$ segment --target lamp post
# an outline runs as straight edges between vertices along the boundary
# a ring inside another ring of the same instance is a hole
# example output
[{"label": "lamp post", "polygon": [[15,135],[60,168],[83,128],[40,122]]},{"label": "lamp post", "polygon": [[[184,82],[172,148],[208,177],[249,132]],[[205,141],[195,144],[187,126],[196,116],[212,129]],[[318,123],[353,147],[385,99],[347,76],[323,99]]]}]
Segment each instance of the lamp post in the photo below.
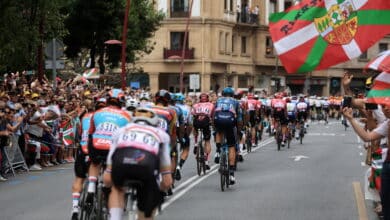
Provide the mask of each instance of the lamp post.
[{"label": "lamp post", "polygon": [[188,17],[187,17],[185,33],[183,42],[182,51],[181,59],[180,72],[180,92],[184,93],[184,87],[183,83],[184,73],[184,59],[187,41],[189,25],[190,20],[192,11],[193,1],[194,0],[191,0],[191,1],[188,13]]},{"label": "lamp post", "polygon": [[126,84],[125,80],[126,68],[126,41],[127,37],[128,21],[128,17],[130,6],[130,0],[127,0],[126,5],[124,20],[124,23],[122,37],[122,41],[121,60],[121,65],[122,69],[121,73],[122,89],[125,90]]}]

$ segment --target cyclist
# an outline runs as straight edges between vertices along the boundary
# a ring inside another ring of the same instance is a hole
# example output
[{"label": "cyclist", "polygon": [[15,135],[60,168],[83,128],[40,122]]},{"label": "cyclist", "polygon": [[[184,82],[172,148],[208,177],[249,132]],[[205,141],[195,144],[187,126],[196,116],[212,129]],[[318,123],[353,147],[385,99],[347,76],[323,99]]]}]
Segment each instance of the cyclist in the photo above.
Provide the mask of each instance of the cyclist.
[{"label": "cyclist", "polygon": [[[297,108],[297,118],[299,123],[297,123],[296,130],[296,139],[299,139],[299,131],[300,129],[305,129],[305,124],[307,120],[307,117],[309,114],[310,107],[309,106],[305,100],[303,96],[300,96],[298,102],[296,106]],[[301,121],[303,121],[303,123],[302,123],[304,127],[302,128],[301,127]]]},{"label": "cyclist", "polygon": [[139,99],[140,101],[140,106],[143,107],[151,107],[155,104],[154,103],[150,101],[150,97],[149,93],[145,92],[142,92],[140,95]]},{"label": "cyclist", "polygon": [[89,179],[87,201],[92,202],[96,188],[97,179],[101,165],[106,159],[108,152],[110,148],[112,135],[117,129],[124,126],[129,123],[131,118],[130,114],[126,111],[121,109],[121,105],[123,101],[124,97],[124,92],[120,89],[113,89],[108,93],[107,103],[107,107],[100,109],[94,113],[90,120],[90,127],[88,131],[88,149],[91,162],[88,173],[88,181]]},{"label": "cyclist", "polygon": [[288,120],[290,124],[294,129],[296,125],[297,108],[296,105],[296,99],[295,97],[294,101],[289,99],[291,98],[286,98],[286,106],[288,118]]},{"label": "cyclist", "polygon": [[[177,149],[176,145],[177,141],[177,133],[176,129],[177,121],[177,116],[176,111],[172,108],[168,106],[171,101],[171,96],[169,92],[165,90],[161,90],[156,93],[155,98],[155,105],[150,108],[157,114],[159,120],[158,127],[168,133],[170,137],[170,145],[172,170],[171,171],[173,175],[176,169],[177,153]],[[172,191],[170,188],[168,191],[168,195],[172,195]]]},{"label": "cyclist", "polygon": [[247,96],[247,100],[245,104],[246,114],[247,118],[246,122],[247,122],[250,128],[251,132],[251,141],[252,147],[256,147],[256,142],[255,144],[256,136],[256,132],[257,134],[256,128],[258,124],[261,121],[259,120],[261,117],[260,111],[261,109],[261,105],[260,101],[255,99],[253,93],[248,93]]},{"label": "cyclist", "polygon": [[203,138],[205,142],[204,147],[205,147],[206,169],[210,169],[209,162],[209,156],[211,152],[211,145],[210,141],[211,137],[211,132],[210,128],[211,120],[214,110],[214,104],[210,102],[209,97],[209,95],[205,93],[201,93],[199,97],[199,102],[193,105],[191,112],[193,116],[194,136],[194,154],[196,154],[198,145],[198,129],[201,129],[203,133]]},{"label": "cyclist", "polygon": [[222,92],[222,97],[218,98],[216,102],[213,120],[216,131],[216,138],[215,138],[217,150],[214,160],[215,163],[219,163],[219,153],[220,155],[223,140],[222,139],[222,135],[226,138],[229,149],[229,163],[230,175],[229,179],[231,184],[235,184],[236,178],[235,180],[234,173],[235,167],[236,151],[235,147],[237,142],[235,133],[237,128],[237,119],[239,118],[240,110],[238,101],[233,98],[234,94],[234,89],[230,87],[225,87]]},{"label": "cyclist", "polygon": [[82,192],[82,187],[88,171],[88,165],[86,156],[88,155],[88,132],[90,125],[90,120],[94,111],[106,106],[106,99],[97,99],[95,107],[93,107],[93,102],[86,100],[85,104],[87,112],[83,115],[81,115],[82,120],[81,121],[81,138],[79,147],[77,151],[77,154],[74,166],[75,178],[72,185],[72,202],[73,206],[72,211],[72,220],[78,220],[78,215],[80,207],[79,206],[80,193]]},{"label": "cyclist", "polygon": [[176,94],[175,95],[175,99],[176,103],[175,106],[179,108],[181,110],[182,114],[183,121],[182,128],[180,131],[180,137],[179,139],[181,148],[181,152],[179,164],[177,165],[175,175],[175,179],[179,181],[181,178],[181,173],[180,171],[189,155],[190,141],[190,137],[189,137],[192,131],[192,124],[191,107],[185,104],[184,105],[185,98],[183,94],[179,93],[178,93]]},{"label": "cyclist", "polygon": [[127,99],[126,102],[125,109],[131,113],[135,111],[134,110],[140,106],[140,104],[138,100],[133,98],[129,98],[131,99]]},{"label": "cyclist", "polygon": [[[169,153],[170,149],[170,137],[166,132],[158,128],[159,119],[155,112],[149,108],[137,108],[134,112],[132,122],[117,130],[112,139],[112,143],[107,160],[107,167],[104,174],[104,184],[112,187],[109,197],[110,220],[122,219],[125,200],[125,193],[124,189],[127,180],[135,180],[141,182],[141,186],[137,188],[137,203],[139,212],[138,215],[139,219],[153,219],[155,209],[162,203],[163,199],[161,191],[167,190],[172,185],[171,164]],[[163,178],[158,187],[159,173]]]},{"label": "cyclist", "polygon": [[328,124],[328,118],[330,110],[329,105],[330,107],[330,104],[327,97],[324,97],[322,101],[322,107],[324,115],[325,124]]},{"label": "cyclist", "polygon": [[235,93],[234,97],[238,102],[239,103],[239,107],[242,113],[238,115],[237,122],[237,130],[238,146],[236,146],[236,151],[238,154],[238,162],[242,162],[244,161],[243,156],[243,152],[246,140],[245,131],[245,125],[247,124],[246,121],[244,122],[246,119],[245,113],[246,114],[245,108],[246,110],[246,106],[245,104],[247,99],[244,96],[244,91],[240,90],[239,90]]},{"label": "cyclist", "polygon": [[278,120],[281,122],[280,123],[282,130],[282,146],[286,145],[287,127],[288,122],[287,118],[287,114],[286,107],[287,109],[286,102],[281,98],[283,98],[281,94],[280,93],[276,93],[274,97],[275,98],[271,100],[271,104],[273,119],[273,126],[275,129],[276,121]]}]

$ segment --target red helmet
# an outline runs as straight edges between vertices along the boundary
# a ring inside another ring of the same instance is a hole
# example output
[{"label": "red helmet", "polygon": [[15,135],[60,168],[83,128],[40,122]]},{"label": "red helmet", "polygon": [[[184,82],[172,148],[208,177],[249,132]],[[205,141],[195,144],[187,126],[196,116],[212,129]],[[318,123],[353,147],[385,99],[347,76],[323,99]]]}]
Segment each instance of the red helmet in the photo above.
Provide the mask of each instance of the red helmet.
[{"label": "red helmet", "polygon": [[209,95],[205,93],[202,93],[202,95],[201,93],[199,97],[200,101],[201,102],[209,102]]},{"label": "red helmet", "polygon": [[252,93],[248,93],[247,96],[248,99],[254,99],[254,94]]},{"label": "red helmet", "polygon": [[278,93],[275,93],[274,98],[277,99],[281,99],[282,98],[282,94]]},{"label": "red helmet", "polygon": [[285,99],[286,103],[287,103],[291,102],[290,98],[287,98]]}]

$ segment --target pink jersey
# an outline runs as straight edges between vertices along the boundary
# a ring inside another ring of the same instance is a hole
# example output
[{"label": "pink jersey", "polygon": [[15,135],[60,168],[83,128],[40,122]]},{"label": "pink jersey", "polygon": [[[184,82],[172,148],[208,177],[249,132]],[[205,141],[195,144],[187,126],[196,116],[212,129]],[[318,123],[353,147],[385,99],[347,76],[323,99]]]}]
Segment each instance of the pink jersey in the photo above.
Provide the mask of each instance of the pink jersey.
[{"label": "pink jersey", "polygon": [[272,108],[277,110],[278,111],[286,109],[286,102],[284,100],[280,99],[272,99],[271,104],[271,106]]},{"label": "pink jersey", "polygon": [[193,105],[191,112],[192,115],[206,115],[211,118],[212,115],[214,110],[214,104],[213,104],[210,102],[201,102]]},{"label": "pink jersey", "polygon": [[246,103],[246,107],[247,111],[255,111],[260,109],[261,107],[261,102],[258,100],[252,99],[248,99]]}]

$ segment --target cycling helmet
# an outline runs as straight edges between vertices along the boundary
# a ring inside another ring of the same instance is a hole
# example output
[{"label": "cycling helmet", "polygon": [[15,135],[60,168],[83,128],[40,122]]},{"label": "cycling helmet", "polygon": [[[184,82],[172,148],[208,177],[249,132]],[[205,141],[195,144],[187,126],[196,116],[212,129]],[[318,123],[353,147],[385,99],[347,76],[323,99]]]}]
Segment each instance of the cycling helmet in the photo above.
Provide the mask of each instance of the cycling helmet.
[{"label": "cycling helmet", "polygon": [[106,107],[106,99],[104,98],[100,98],[96,100],[95,109],[96,110],[100,109],[101,108]]},{"label": "cycling helmet", "polygon": [[228,96],[233,97],[234,95],[234,89],[231,87],[227,87],[225,88],[224,88],[222,92],[222,96]]},{"label": "cycling helmet", "polygon": [[237,90],[234,96],[236,99],[241,99],[243,96],[245,92],[241,90]]},{"label": "cycling helmet", "polygon": [[130,111],[132,111],[139,107],[139,102],[135,99],[128,99],[126,102],[126,109]]},{"label": "cycling helmet", "polygon": [[109,91],[107,99],[107,103],[108,105],[112,105],[121,106],[121,105],[124,101],[125,96],[123,90],[119,89],[113,89]]},{"label": "cycling helmet", "polygon": [[181,93],[176,93],[175,95],[174,93],[174,98],[176,102],[183,103],[185,99],[185,96]]},{"label": "cycling helmet", "polygon": [[164,105],[165,106],[169,105],[168,104],[171,100],[171,96],[168,91],[164,90],[161,90],[157,92],[155,96],[155,101],[156,103],[160,103]]},{"label": "cycling helmet", "polygon": [[275,93],[274,98],[277,99],[281,99],[282,98],[282,94],[278,93]]},{"label": "cycling helmet", "polygon": [[140,100],[148,100],[146,101],[150,100],[150,96],[149,93],[145,92],[144,92],[140,94]]},{"label": "cycling helmet", "polygon": [[248,93],[247,96],[248,99],[254,99],[254,94],[252,93]]},{"label": "cycling helmet", "polygon": [[156,127],[158,125],[159,119],[157,115],[152,109],[148,108],[136,108],[134,111],[132,121],[134,123],[141,124],[145,124]]},{"label": "cycling helmet", "polygon": [[290,103],[291,102],[290,98],[286,97],[288,98],[285,99],[286,103]]},{"label": "cycling helmet", "polygon": [[200,94],[199,98],[200,102],[209,102],[209,95],[205,93],[201,93],[203,94]]}]

